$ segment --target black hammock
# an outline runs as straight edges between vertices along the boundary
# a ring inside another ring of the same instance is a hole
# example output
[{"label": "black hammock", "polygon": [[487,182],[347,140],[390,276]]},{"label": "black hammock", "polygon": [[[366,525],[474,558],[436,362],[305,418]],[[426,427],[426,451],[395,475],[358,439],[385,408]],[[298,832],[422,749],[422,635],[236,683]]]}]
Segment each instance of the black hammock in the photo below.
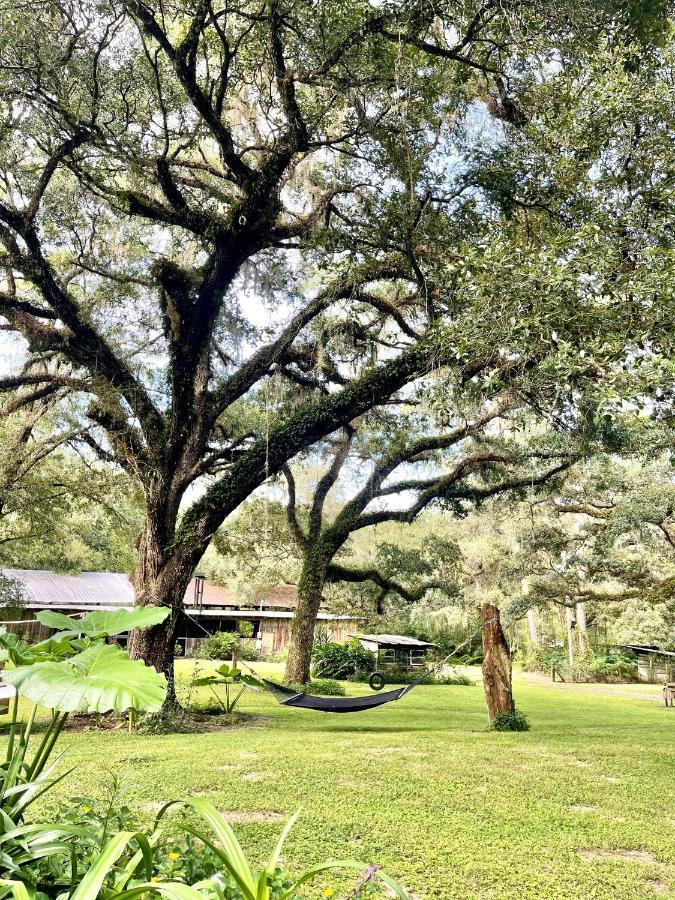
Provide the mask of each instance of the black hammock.
[{"label": "black hammock", "polygon": [[398,700],[433,673],[432,669],[424,672],[420,677],[398,689],[376,694],[356,697],[341,697],[319,696],[299,692],[258,676],[261,680],[275,696],[279,702],[284,705],[325,712],[342,713],[356,712],[377,707],[393,701]]}]

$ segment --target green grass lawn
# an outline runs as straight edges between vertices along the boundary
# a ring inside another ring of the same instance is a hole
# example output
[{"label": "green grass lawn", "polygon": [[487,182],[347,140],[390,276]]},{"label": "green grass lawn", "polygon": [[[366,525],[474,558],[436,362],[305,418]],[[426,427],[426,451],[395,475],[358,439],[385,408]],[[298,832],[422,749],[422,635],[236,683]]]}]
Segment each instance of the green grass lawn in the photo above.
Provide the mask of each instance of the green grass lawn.
[{"label": "green grass lawn", "polygon": [[[119,777],[127,803],[140,805],[150,815],[160,802],[190,794],[206,797],[229,815],[253,859],[265,857],[280,829],[282,819],[301,806],[304,811],[286,846],[285,862],[293,870],[330,857],[353,857],[377,863],[421,898],[507,898],[511,900],[605,898],[675,897],[675,712],[656,702],[659,689],[634,686],[552,685],[525,675],[516,675],[517,702],[533,723],[531,732],[512,734],[486,732],[484,700],[481,687],[420,687],[400,701],[365,713],[338,716],[280,707],[271,696],[247,693],[241,709],[254,716],[248,724],[210,733],[154,735],[96,731],[68,732],[61,741],[69,764],[78,767],[56,790],[104,796],[113,775]],[[327,882],[318,882],[308,896],[320,897]],[[190,663],[180,663],[183,678]]]}]

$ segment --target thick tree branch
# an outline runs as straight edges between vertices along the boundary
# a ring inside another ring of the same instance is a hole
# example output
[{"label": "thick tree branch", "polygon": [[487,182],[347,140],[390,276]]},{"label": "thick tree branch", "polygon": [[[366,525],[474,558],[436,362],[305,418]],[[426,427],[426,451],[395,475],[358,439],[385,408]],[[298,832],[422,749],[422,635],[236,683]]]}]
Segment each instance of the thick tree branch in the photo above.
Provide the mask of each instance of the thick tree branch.
[{"label": "thick tree branch", "polygon": [[331,563],[327,571],[326,581],[333,582],[361,583],[369,581],[381,588],[385,595],[390,592],[396,593],[409,603],[415,603],[422,599],[427,592],[434,589],[447,590],[447,583],[438,579],[429,580],[414,588],[408,588],[395,579],[388,577],[375,568],[363,568],[349,567]]},{"label": "thick tree branch", "polygon": [[301,547],[305,547],[308,541],[307,536],[301,526],[297,517],[296,485],[294,476],[290,467],[286,464],[281,467],[281,471],[285,478],[287,485],[287,496],[286,511],[287,519],[290,531],[297,544]]}]

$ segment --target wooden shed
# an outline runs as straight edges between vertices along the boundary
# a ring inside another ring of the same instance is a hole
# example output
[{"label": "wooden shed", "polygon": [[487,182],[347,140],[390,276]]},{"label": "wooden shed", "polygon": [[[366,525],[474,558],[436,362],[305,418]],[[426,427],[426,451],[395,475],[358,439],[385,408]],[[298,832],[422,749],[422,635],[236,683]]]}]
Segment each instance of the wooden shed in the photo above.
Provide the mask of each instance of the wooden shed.
[{"label": "wooden shed", "polygon": [[622,645],[622,649],[630,650],[637,658],[638,677],[641,681],[649,683],[667,683],[675,681],[675,652],[663,650],[657,648],[638,645]]},{"label": "wooden shed", "polygon": [[402,671],[411,671],[425,666],[427,653],[434,648],[434,644],[403,635],[383,634],[376,635],[370,634],[354,634],[364,647],[375,654],[377,669],[397,668]]}]

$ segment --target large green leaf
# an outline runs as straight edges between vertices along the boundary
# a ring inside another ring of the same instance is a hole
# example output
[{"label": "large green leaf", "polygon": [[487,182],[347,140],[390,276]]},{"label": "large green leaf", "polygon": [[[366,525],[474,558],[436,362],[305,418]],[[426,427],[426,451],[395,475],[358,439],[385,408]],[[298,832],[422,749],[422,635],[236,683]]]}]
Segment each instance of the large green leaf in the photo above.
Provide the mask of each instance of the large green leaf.
[{"label": "large green leaf", "polygon": [[34,662],[37,658],[36,654],[24,644],[24,643],[15,633],[9,633],[3,626],[0,630],[0,660],[4,660],[9,659],[15,665],[28,665]]},{"label": "large green leaf", "polygon": [[145,712],[154,712],[160,709],[166,693],[166,683],[163,676],[140,661],[132,661],[118,645],[100,643],[94,645],[70,659],[58,662],[43,662],[3,672],[5,681],[14,685],[20,695],[36,703],[61,712],[105,712],[113,710],[123,712],[131,708]]},{"label": "large green leaf", "polygon": [[35,896],[35,890],[22,882],[17,880],[0,879],[0,899],[10,895],[16,900],[34,900]]},{"label": "large green leaf", "polygon": [[113,636],[135,629],[145,629],[159,624],[165,620],[170,611],[167,607],[147,606],[130,609],[121,609],[110,611],[101,610],[92,612],[81,618],[72,617],[56,611],[44,610],[37,613],[36,618],[44,626],[75,635],[82,634],[91,637]]}]

